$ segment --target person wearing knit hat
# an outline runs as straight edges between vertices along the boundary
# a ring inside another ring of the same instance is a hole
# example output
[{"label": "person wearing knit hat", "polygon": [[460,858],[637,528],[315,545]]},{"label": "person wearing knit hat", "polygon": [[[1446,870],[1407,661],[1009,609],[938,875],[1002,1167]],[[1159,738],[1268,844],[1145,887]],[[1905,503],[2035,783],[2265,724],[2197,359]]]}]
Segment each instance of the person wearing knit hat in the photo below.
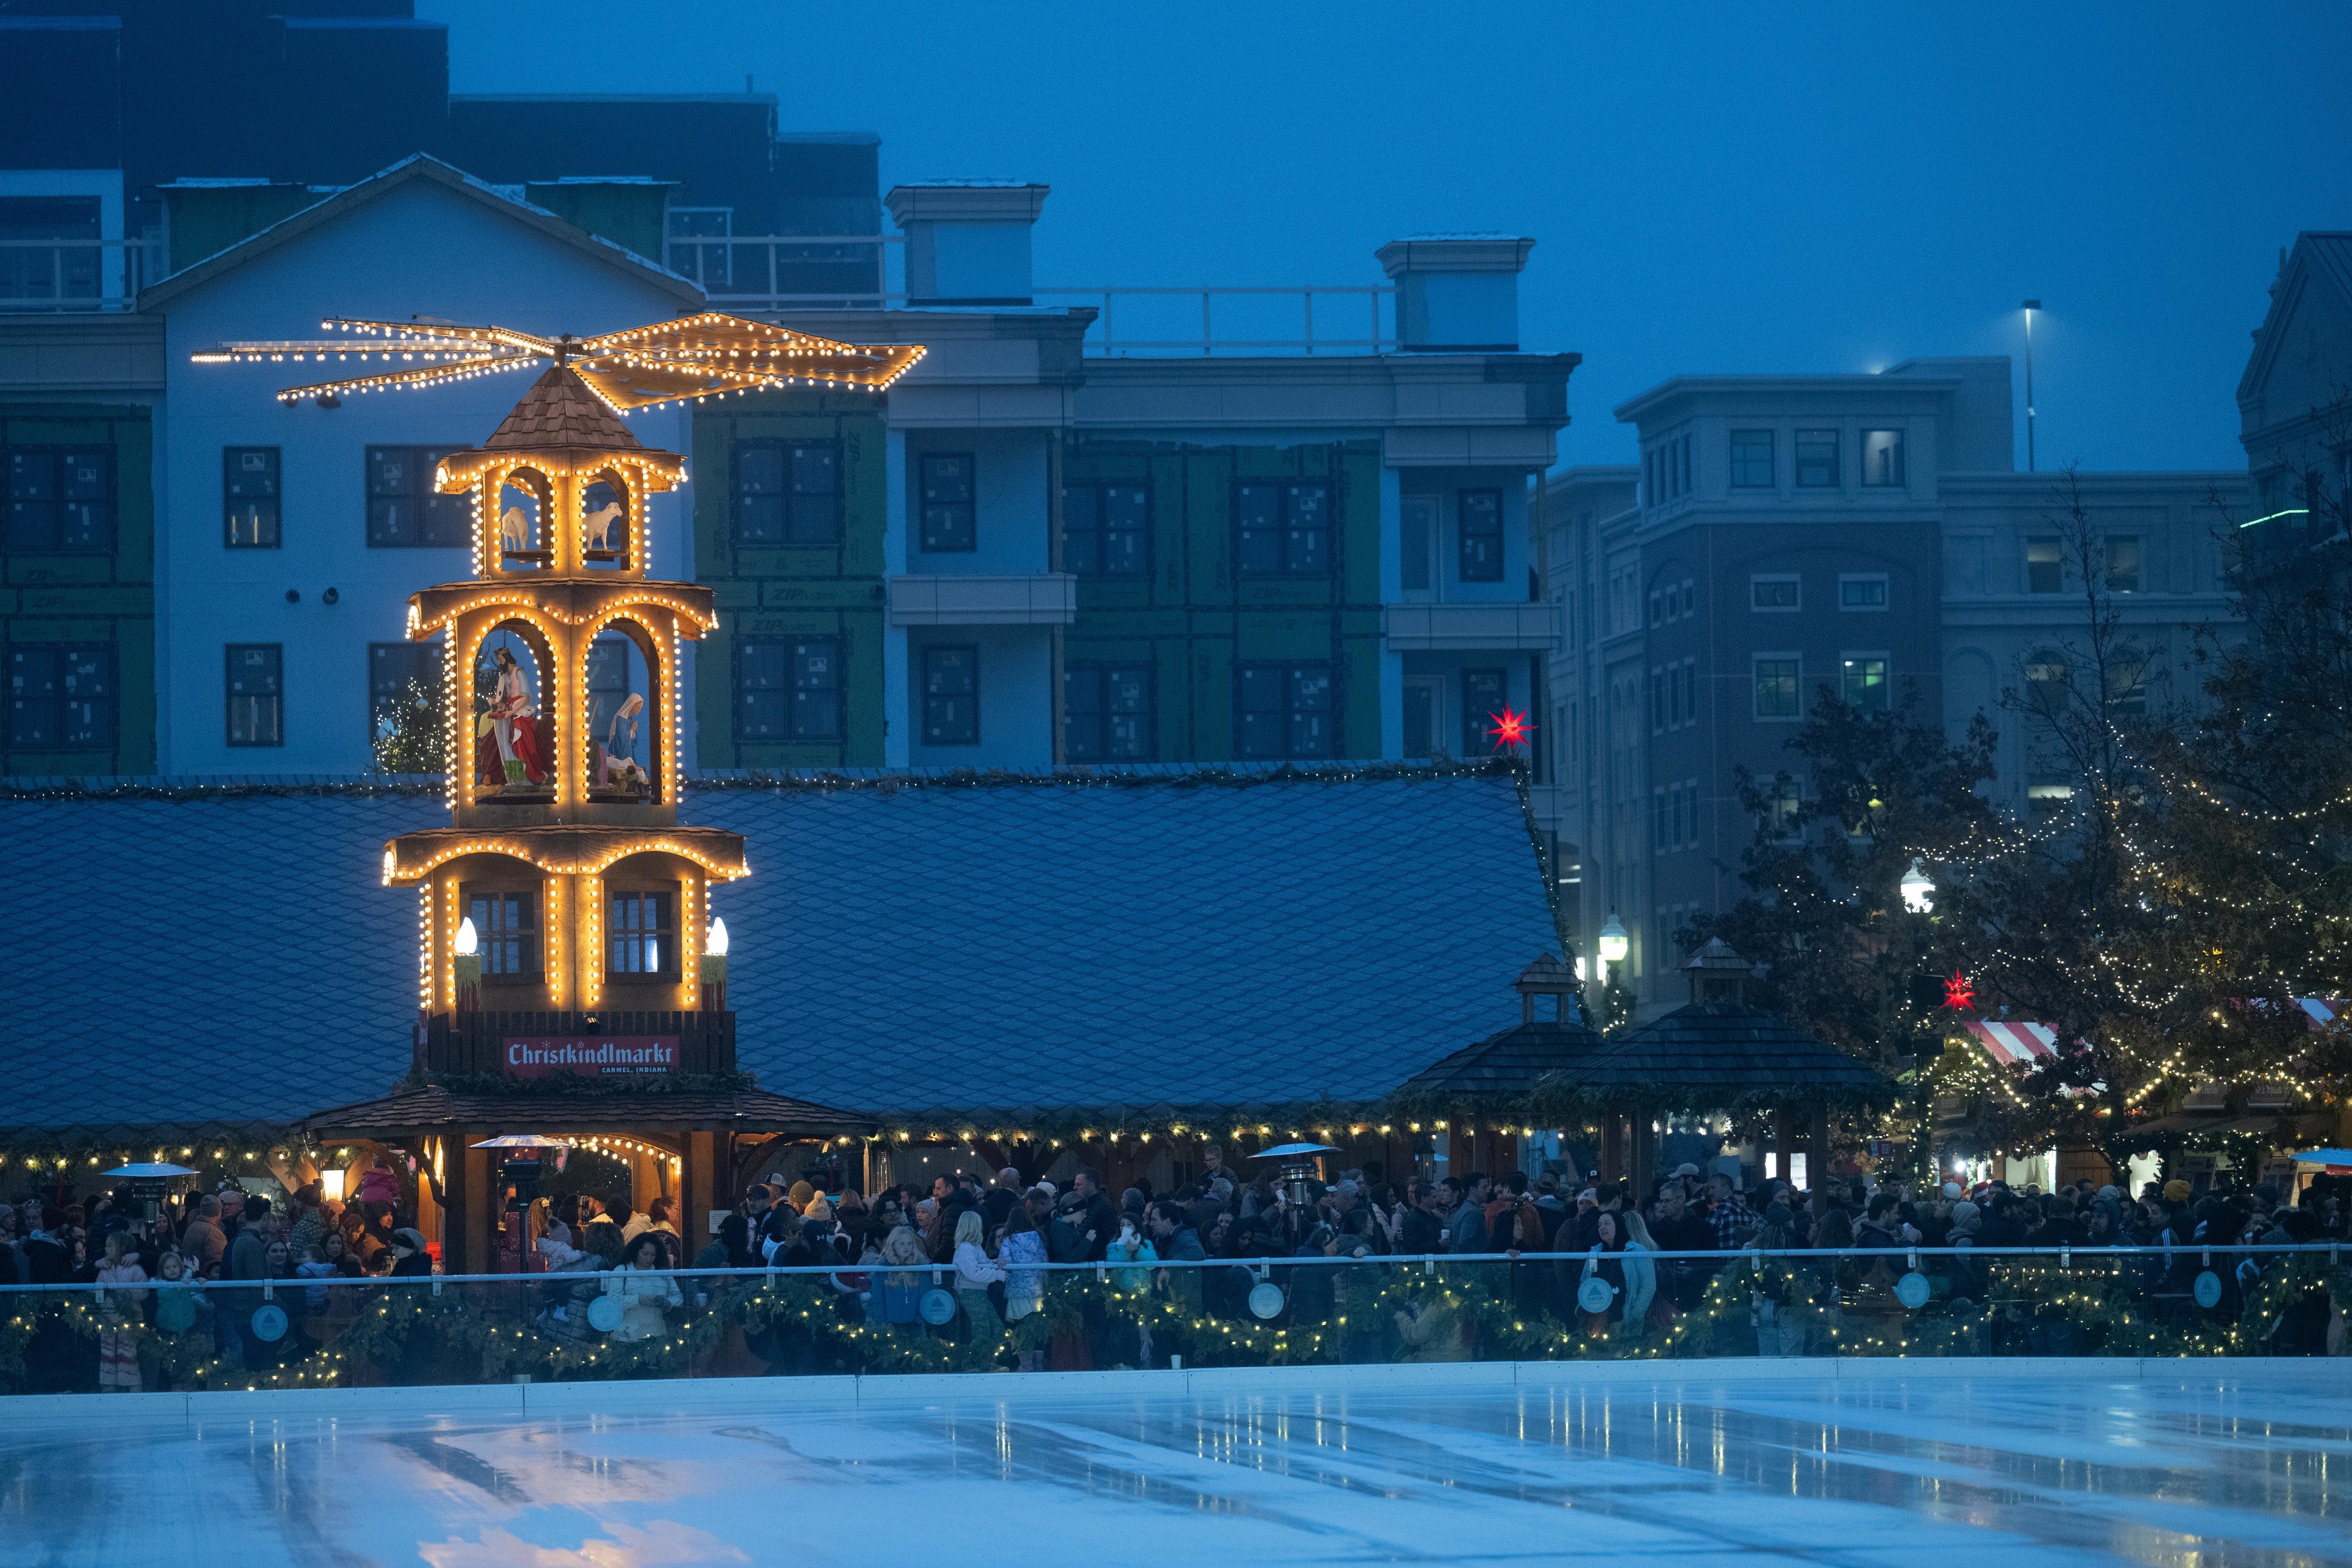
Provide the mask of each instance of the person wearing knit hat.
[{"label": "person wearing knit hat", "polygon": [[793,1182],[789,1190],[789,1197],[795,1209],[803,1211],[815,1195],[815,1189],[805,1179]]},{"label": "person wearing knit hat", "polygon": [[2191,1194],[2190,1184],[2185,1180],[2177,1178],[2167,1183],[2163,1189],[2164,1197],[2169,1203],[2178,1204],[2186,1203]]}]

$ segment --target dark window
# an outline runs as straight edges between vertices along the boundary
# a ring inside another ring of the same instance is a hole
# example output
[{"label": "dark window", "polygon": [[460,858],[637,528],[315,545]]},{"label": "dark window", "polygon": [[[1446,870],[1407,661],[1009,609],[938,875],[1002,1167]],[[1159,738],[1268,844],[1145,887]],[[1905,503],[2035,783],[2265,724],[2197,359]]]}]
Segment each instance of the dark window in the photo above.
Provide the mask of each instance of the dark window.
[{"label": "dark window", "polygon": [[111,648],[103,644],[16,645],[8,648],[9,705],[7,744],[14,750],[112,748],[115,738],[115,704]]},{"label": "dark window", "polygon": [[1888,606],[1888,579],[1883,575],[1843,576],[1840,581],[1840,602],[1842,610],[1883,610]]},{"label": "dark window", "polygon": [[1246,663],[1240,669],[1240,721],[1237,752],[1244,760],[1314,759],[1336,755],[1336,731],[1332,669],[1328,664]]},{"label": "dark window", "polygon": [[1763,657],[1754,660],[1754,713],[1758,719],[1783,719],[1800,717],[1800,661],[1794,657]]},{"label": "dark window", "polygon": [[541,972],[537,913],[538,895],[535,891],[468,892],[468,918],[475,927],[482,973],[486,976],[530,977]]},{"label": "dark window", "polygon": [[1150,570],[1148,490],[1142,485],[1120,483],[1066,484],[1063,489],[1064,570],[1077,575],[1090,577],[1141,577]]},{"label": "dark window", "polygon": [[1839,432],[1832,429],[1797,430],[1795,438],[1796,484],[1801,488],[1835,488],[1841,484],[1839,441]]},{"label": "dark window", "polygon": [[1146,663],[1070,664],[1065,677],[1066,759],[1074,763],[1124,763],[1149,761],[1152,753],[1154,718],[1153,668]]},{"label": "dark window", "polygon": [[224,447],[224,510],[226,546],[232,548],[275,548],[280,544],[280,453],[278,447]]},{"label": "dark window", "polygon": [[844,733],[840,639],[833,637],[743,639],[737,644],[737,740],[743,742],[838,742]]},{"label": "dark window", "polygon": [[833,441],[740,441],[733,446],[735,543],[743,548],[835,545],[842,541],[842,520],[839,447]]},{"label": "dark window", "polygon": [[443,495],[436,493],[433,478],[441,459],[455,448],[404,447],[373,447],[366,449],[366,542],[371,548],[466,546],[470,543],[470,502],[467,494]]},{"label": "dark window", "polygon": [[1499,748],[1495,733],[1506,707],[1506,673],[1499,669],[1465,669],[1462,675],[1464,732],[1463,757],[1476,757],[1495,754]]},{"label": "dark window", "polygon": [[2063,589],[2063,569],[2059,540],[2053,537],[2030,538],[2026,543],[2027,592],[2033,594],[2058,594]]},{"label": "dark window", "polygon": [[1326,576],[1331,572],[1331,487],[1324,481],[1294,481],[1278,483],[1252,483],[1237,486],[1236,502],[1239,574],[1244,576]]},{"label": "dark window", "polygon": [[1401,589],[1410,592],[1428,591],[1432,585],[1432,567],[1438,502],[1434,497],[1410,496],[1403,498],[1401,510]]},{"label": "dark window", "polygon": [[1751,607],[1756,610],[1797,610],[1801,604],[1800,580],[1796,576],[1751,578]]},{"label": "dark window", "polygon": [[1873,711],[1884,711],[1889,707],[1887,661],[1884,656],[1846,656],[1843,661],[1843,696],[1845,702],[1857,708]]},{"label": "dark window", "polygon": [[2121,647],[2105,670],[2105,705],[2109,715],[2137,717],[2147,714],[2148,678],[2152,658],[2145,651],[2132,647]]},{"label": "dark window", "polygon": [[1465,582],[1501,582],[1504,576],[1504,537],[1501,492],[1497,490],[1463,490],[1458,497],[1458,539],[1460,579]]},{"label": "dark window", "polygon": [[1766,430],[1733,430],[1730,434],[1730,483],[1735,488],[1773,488],[1776,482],[1774,468],[1774,431]]},{"label": "dark window", "polygon": [[923,650],[923,743],[928,746],[978,745],[981,737],[977,693],[978,649],[973,647],[934,647]]},{"label": "dark window", "polygon": [[7,549],[22,553],[107,553],[115,546],[114,455],[107,448],[13,447],[6,454],[8,493]]},{"label": "dark window", "polygon": [[1869,487],[1904,487],[1907,482],[1906,475],[1904,433],[1901,429],[1876,429],[1862,431],[1863,484]]},{"label": "dark window", "polygon": [[920,550],[925,552],[961,552],[976,551],[976,506],[974,484],[974,458],[968,454],[924,454],[919,460],[920,497]]},{"label": "dark window", "polygon": [[2028,704],[2034,712],[2053,718],[2067,710],[2072,683],[2072,668],[2064,653],[2057,649],[2041,648],[2028,652],[2022,663]]},{"label": "dark window", "polygon": [[673,976],[678,970],[675,926],[672,917],[673,895],[667,892],[614,892],[608,895],[607,973],[613,975]]},{"label": "dark window", "polygon": [[2141,589],[2142,567],[2141,541],[2137,535],[2107,535],[2103,542],[2107,590],[2111,593],[2138,593]]},{"label": "dark window", "polygon": [[268,747],[283,745],[282,645],[228,645],[226,649],[226,743],[233,747],[247,746]]},{"label": "dark window", "polygon": [[416,707],[437,708],[442,684],[442,649],[437,643],[371,643],[367,651],[371,741],[382,739],[394,733],[404,710]]},{"label": "dark window", "polygon": [[631,693],[630,660],[633,646],[625,636],[609,635],[598,637],[591,646],[587,664],[587,689],[593,737],[602,742],[610,721]]}]

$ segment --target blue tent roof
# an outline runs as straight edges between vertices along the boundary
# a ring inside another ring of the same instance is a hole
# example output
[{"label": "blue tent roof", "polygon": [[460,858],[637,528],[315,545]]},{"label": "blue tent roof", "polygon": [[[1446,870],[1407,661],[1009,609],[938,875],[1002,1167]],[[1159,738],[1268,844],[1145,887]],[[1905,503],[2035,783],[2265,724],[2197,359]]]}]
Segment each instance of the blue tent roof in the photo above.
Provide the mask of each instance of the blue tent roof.
[{"label": "blue tent roof", "polygon": [[[1282,777],[1143,770],[1080,779],[864,777],[845,785],[716,778],[688,795],[682,816],[745,835],[754,875],[714,893],[733,938],[729,998],[739,1018],[739,1061],[765,1089],[860,1110],[900,1115],[1372,1100],[1439,1058],[1517,1019],[1511,977],[1558,942],[1516,785],[1499,773]],[[10,1021],[0,1125],[61,1127],[274,1123],[383,1092],[408,1068],[416,991],[414,897],[379,886],[383,840],[446,821],[438,787],[406,793],[299,792],[14,800],[0,814],[0,856],[18,873],[19,915],[0,939],[0,1004]]]}]

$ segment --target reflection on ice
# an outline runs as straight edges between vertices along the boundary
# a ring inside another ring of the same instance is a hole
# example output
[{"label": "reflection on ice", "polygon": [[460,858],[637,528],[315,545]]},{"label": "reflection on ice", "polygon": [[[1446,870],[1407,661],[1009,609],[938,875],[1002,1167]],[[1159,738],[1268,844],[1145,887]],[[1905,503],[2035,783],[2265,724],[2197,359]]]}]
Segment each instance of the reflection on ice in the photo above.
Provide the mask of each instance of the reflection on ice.
[{"label": "reflection on ice", "polygon": [[2258,1387],[2042,1384],[1947,1377],[1826,1383],[1818,1378],[1718,1385],[1425,1386],[1379,1392],[1190,1394],[1175,1381],[1152,1394],[993,1397],[1009,1384],[976,1378],[952,1400],[833,1405],[780,1383],[772,1408],[646,1416],[254,1422],[0,1432],[0,1563],[185,1564],[192,1541],[155,1521],[203,1520],[206,1562],[362,1561],[436,1568],[641,1568],[773,1561],[786,1539],[793,1561],[928,1563],[969,1560],[976,1529],[1023,1558],[1286,1563],[1698,1562],[1882,1563],[2113,1562],[2217,1564],[2352,1559],[2347,1497],[2330,1488],[2351,1435],[2333,1395]]}]

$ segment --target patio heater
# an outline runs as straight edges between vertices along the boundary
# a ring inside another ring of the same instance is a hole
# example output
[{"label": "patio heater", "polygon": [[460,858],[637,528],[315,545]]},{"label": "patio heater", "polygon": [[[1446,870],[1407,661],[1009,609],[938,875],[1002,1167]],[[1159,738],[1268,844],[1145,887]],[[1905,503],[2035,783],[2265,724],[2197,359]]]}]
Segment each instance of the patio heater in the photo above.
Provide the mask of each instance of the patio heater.
[{"label": "patio heater", "polygon": [[[1279,1161],[1279,1177],[1288,1200],[1290,1227],[1299,1232],[1311,1210],[1307,1184],[1318,1179],[1318,1156],[1339,1152],[1334,1146],[1297,1142],[1255,1152],[1251,1158]],[[1294,1234],[1289,1239],[1296,1244],[1301,1237]]]},{"label": "patio heater", "polygon": [[127,1179],[142,1205],[145,1223],[152,1233],[160,1220],[161,1207],[174,1181],[196,1176],[198,1173],[192,1169],[164,1163],[136,1163],[102,1173],[107,1176]]}]

